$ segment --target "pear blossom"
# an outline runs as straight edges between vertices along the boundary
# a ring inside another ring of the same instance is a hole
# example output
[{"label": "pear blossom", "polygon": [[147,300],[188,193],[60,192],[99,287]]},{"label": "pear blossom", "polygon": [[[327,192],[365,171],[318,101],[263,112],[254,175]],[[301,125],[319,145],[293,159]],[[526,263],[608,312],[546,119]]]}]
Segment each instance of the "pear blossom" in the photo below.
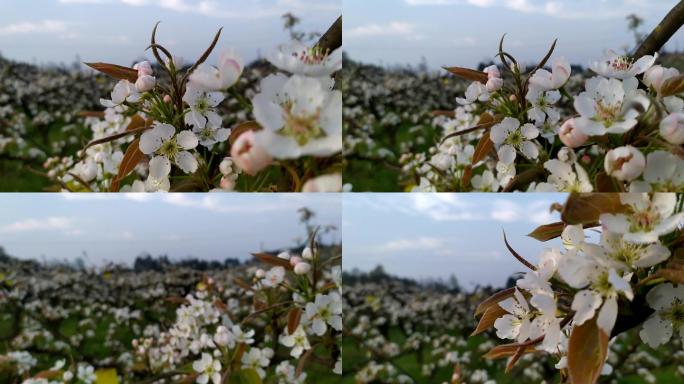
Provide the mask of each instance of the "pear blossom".
[{"label": "pear blossom", "polygon": [[306,155],[319,156],[328,156],[341,151],[342,119],[342,95],[340,91],[332,90],[332,78],[313,78],[294,75],[289,78],[281,74],[267,76],[261,83],[261,91],[253,98],[254,114],[257,121],[264,129],[255,133],[254,138],[257,144],[275,158],[282,159],[291,159]]},{"label": "pear blossom", "polygon": [[141,136],[139,145],[142,153],[152,156],[154,161],[150,161],[150,175],[153,175],[156,180],[162,179],[162,175],[168,175],[170,171],[170,162],[173,162],[186,173],[193,173],[197,170],[198,164],[196,158],[188,151],[198,146],[198,140],[194,133],[188,130],[184,130],[176,134],[176,128],[169,124],[156,123],[152,129],[144,132]]},{"label": "pear blossom", "polygon": [[127,80],[120,80],[114,87],[111,93],[111,100],[105,99],[100,98],[100,103],[107,108],[111,108],[119,106],[125,102],[129,102],[134,103],[139,101],[140,95],[135,85]]},{"label": "pear blossom", "polygon": [[684,343],[684,285],[673,286],[671,283],[664,283],[653,288],[646,294],[646,300],[649,306],[656,311],[644,322],[643,327],[639,334],[642,340],[651,347],[654,348],[669,341],[673,335],[678,333]]},{"label": "pear blossom", "polygon": [[295,331],[291,335],[287,334],[287,329],[285,330],[285,334],[280,336],[279,341],[281,344],[289,348],[291,348],[290,355],[295,358],[299,358],[306,350],[311,349],[311,346],[308,340],[307,335],[303,328],[300,324]]},{"label": "pear blossom", "polygon": [[205,63],[200,64],[190,75],[188,79],[191,86],[196,89],[201,89],[211,93],[211,91],[222,91],[227,89],[234,85],[238,80],[242,73],[244,68],[242,59],[232,50],[228,50],[221,53],[218,62],[218,68]]},{"label": "pear blossom", "polygon": [[655,151],[650,153],[646,157],[646,165],[643,174],[643,180],[636,180],[630,185],[629,192],[643,192],[660,191],[664,192],[673,191],[681,191],[684,187],[684,160],[674,154],[664,151]]},{"label": "pear blossom", "polygon": [[590,67],[593,71],[602,76],[619,79],[625,79],[634,77],[645,72],[653,66],[657,57],[657,53],[653,55],[645,55],[635,61],[627,56],[618,54],[612,50],[606,50],[602,59],[593,62]]},{"label": "pear blossom", "polygon": [[619,147],[608,151],[604,159],[604,166],[606,174],[619,180],[623,180],[630,181],[635,179],[640,176],[645,168],[646,160],[643,154],[637,148],[627,145],[628,146]]},{"label": "pear blossom", "polygon": [[207,384],[210,380],[214,384],[221,384],[221,370],[222,366],[219,359],[214,359],[210,354],[206,353],[202,353],[201,359],[193,362],[192,367],[194,371],[200,374],[195,381],[200,384]]},{"label": "pear blossom", "polygon": [[495,92],[502,88],[503,84],[503,80],[501,77],[500,71],[496,65],[492,65],[483,69],[483,72],[487,73],[488,77],[485,87],[488,92]]},{"label": "pear blossom", "polygon": [[503,163],[510,164],[515,160],[517,151],[520,151],[526,158],[535,159],[538,157],[539,151],[536,144],[531,141],[539,135],[538,129],[532,124],[528,123],[520,127],[520,123],[516,118],[506,117],[503,121],[495,125],[491,128],[490,135],[492,142],[496,145],[499,158]]},{"label": "pear blossom", "polygon": [[307,274],[311,270],[311,266],[309,263],[305,262],[299,262],[301,263],[297,263],[294,267],[294,270],[295,274],[299,275],[303,275]]},{"label": "pear blossom", "polygon": [[214,109],[225,97],[221,92],[210,92],[190,84],[186,87],[186,91],[183,96],[182,100],[190,106],[190,111],[184,115],[184,119],[185,123],[199,129],[203,128],[208,124],[214,127],[220,127],[222,123],[222,119]]},{"label": "pear blossom", "polygon": [[457,103],[461,105],[468,105],[473,103],[477,101],[485,102],[489,100],[490,94],[485,85],[477,81],[473,81],[467,88],[465,94],[465,98],[456,98]]},{"label": "pear blossom", "polygon": [[679,112],[677,113],[672,113],[664,118],[660,123],[659,130],[661,136],[668,142],[675,145],[680,145],[684,144],[684,113]]},{"label": "pear blossom", "polygon": [[556,316],[556,312],[557,308],[556,301],[552,293],[543,292],[533,295],[529,303],[538,310],[539,314],[535,316],[530,325],[529,334],[529,339],[536,339],[543,336],[544,338],[541,344],[538,348],[547,352],[552,353],[558,352],[559,345],[562,339],[561,325],[561,319]]},{"label": "pear blossom", "polygon": [[213,147],[217,143],[225,142],[229,138],[231,131],[229,128],[223,128],[214,126],[211,122],[207,121],[206,125],[203,127],[194,126],[193,131],[198,138],[199,144],[205,147],[209,148]]},{"label": "pear blossom", "polygon": [[298,377],[296,373],[296,368],[288,361],[283,361],[276,366],[275,372],[278,376],[280,380],[277,382],[280,384],[305,384],[307,375],[306,372],[302,372]]},{"label": "pear blossom", "polygon": [[570,77],[571,69],[569,62],[564,58],[555,59],[552,65],[552,71],[550,72],[544,69],[539,69],[533,73],[529,81],[530,85],[543,90],[555,90],[563,87]]},{"label": "pear blossom", "polygon": [[[543,251],[540,256],[540,260],[537,269],[532,271],[526,271],[521,279],[517,280],[516,285],[521,289],[523,289],[533,294],[552,294],[553,292],[549,281],[556,272],[558,263],[561,256],[558,250],[554,248],[550,248]],[[568,228],[563,233],[565,234]]]},{"label": "pear blossom", "polygon": [[608,79],[600,77],[594,77],[586,80],[586,90],[575,97],[574,107],[581,116],[575,119],[575,126],[588,136],[599,136],[607,133],[620,134],[631,130],[637,123],[637,118],[640,114],[639,109],[646,110],[651,102],[637,88],[638,82],[634,78],[623,81],[615,79]]},{"label": "pear blossom", "polygon": [[670,252],[668,248],[658,243],[650,244],[637,244],[625,241],[620,235],[606,231],[603,231],[601,238],[600,244],[584,243],[583,248],[584,252],[591,258],[602,260],[618,271],[629,271],[639,268],[647,268],[655,265],[667,260],[670,256]]},{"label": "pear blossom", "polygon": [[281,266],[277,266],[270,269],[265,275],[262,281],[262,284],[267,287],[275,287],[282,283],[284,279],[285,273],[285,268]]},{"label": "pear blossom", "polygon": [[143,75],[138,77],[135,83],[136,90],[141,93],[149,91],[153,89],[156,83],[156,78],[152,76],[148,75]]},{"label": "pear blossom", "polygon": [[340,295],[336,292],[325,295],[317,294],[313,302],[307,303],[305,307],[305,318],[307,323],[311,325],[311,329],[315,335],[322,336],[327,331],[327,325],[338,331],[342,331],[342,303]]},{"label": "pear blossom", "polygon": [[674,231],[684,218],[684,212],[674,214],[677,197],[672,193],[655,193],[652,198],[646,193],[634,193],[632,194],[621,194],[620,199],[623,205],[629,206],[629,210],[625,213],[610,214],[606,213],[600,215],[600,221],[604,229],[617,234],[621,234],[625,241],[643,244],[654,243],[658,241],[659,237]]},{"label": "pear blossom", "polygon": [[281,70],[294,74],[315,77],[326,77],[331,75],[342,68],[342,49],[339,48],[331,52],[317,47],[311,48],[299,41],[294,40],[290,43],[281,45],[267,58],[269,62]]},{"label": "pear blossom", "polygon": [[498,191],[500,187],[498,180],[495,178],[493,173],[489,170],[485,170],[482,174],[479,174],[472,177],[471,182],[472,185],[475,190],[480,191],[489,192]]},{"label": "pear blossom", "polygon": [[536,191],[541,192],[552,192],[556,191],[575,192],[589,192],[593,191],[593,186],[587,173],[581,165],[575,161],[571,162],[562,161],[557,159],[552,159],[544,162],[544,168],[551,173],[548,177],[547,182],[541,183],[536,186]]},{"label": "pear blossom", "polygon": [[507,314],[499,318],[493,323],[498,337],[508,339],[513,339],[519,342],[523,342],[529,338],[532,314],[528,303],[526,299],[518,289],[515,289],[513,298],[512,296],[498,303],[499,306],[507,312]]},{"label": "pear blossom", "polygon": [[257,373],[262,379],[266,377],[266,373],[264,369],[269,366],[270,360],[273,356],[274,352],[271,348],[265,348],[261,349],[257,348],[250,348],[249,352],[242,355],[242,359],[241,360],[243,368],[249,368],[254,369]]},{"label": "pear blossom", "polygon": [[553,121],[558,121],[560,117],[559,111],[552,106],[559,101],[561,97],[560,92],[556,90],[546,90],[535,86],[531,86],[528,91],[525,98],[529,101],[532,106],[527,113],[528,117],[538,125],[543,124],[547,118]]}]

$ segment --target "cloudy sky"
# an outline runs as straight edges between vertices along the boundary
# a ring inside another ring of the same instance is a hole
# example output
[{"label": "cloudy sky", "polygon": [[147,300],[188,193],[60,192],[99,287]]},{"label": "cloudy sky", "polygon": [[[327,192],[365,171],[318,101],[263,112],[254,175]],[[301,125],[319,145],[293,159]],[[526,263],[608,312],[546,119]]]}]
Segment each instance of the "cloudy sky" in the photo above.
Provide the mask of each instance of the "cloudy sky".
[{"label": "cloudy sky", "polygon": [[511,274],[521,271],[524,267],[508,253],[503,241],[502,230],[506,231],[510,244],[522,255],[535,263],[543,248],[555,242],[543,243],[525,236],[539,225],[558,221],[558,213],[550,214],[548,207],[555,202],[564,202],[565,194],[512,194],[502,195],[474,194],[346,194],[343,203],[344,263],[345,270],[356,268],[367,271],[381,264],[391,274],[421,279],[455,275],[463,286],[471,287],[475,284],[503,285]]},{"label": "cloudy sky", "polygon": [[[247,259],[250,252],[295,245],[294,239],[305,237],[305,231],[299,222],[298,209],[305,206],[315,211],[317,224],[341,226],[341,203],[338,196],[326,194],[185,194],[150,195],[132,194],[115,195],[57,194],[0,194],[0,245],[11,255],[22,258],[72,260],[86,253],[90,264],[99,265],[104,261],[131,262],[140,252],[148,252],[154,255],[167,254],[172,258],[179,259],[191,255],[199,258],[222,260],[228,257]],[[323,238],[327,241],[340,241],[340,231]]]},{"label": "cloudy sky", "polygon": [[[634,13],[646,20],[641,30],[648,33],[679,0],[372,0],[344,0],[345,32],[345,49],[353,58],[377,64],[417,64],[423,56],[432,68],[444,65],[459,66],[475,66],[478,62],[491,59],[498,51],[498,42],[503,33],[507,33],[507,50],[522,62],[538,61],[544,56],[554,38],[559,38],[555,54],[566,56],[572,63],[586,64],[607,48],[618,50],[633,46],[634,39],[627,29],[626,15]],[[684,48],[684,31],[680,30],[668,44],[669,48]]]},{"label": "cloudy sky", "polygon": [[145,57],[145,48],[149,45],[150,33],[156,21],[161,21],[158,33],[158,42],[189,61],[199,57],[220,27],[225,27],[218,48],[234,47],[245,59],[250,60],[266,53],[278,44],[289,40],[289,36],[283,31],[281,15],[290,11],[302,19],[301,30],[324,32],[341,12],[342,0],[29,0],[0,0],[0,54],[10,58],[39,63],[73,63],[78,54],[82,61],[100,61],[124,64],[129,64],[138,58]]}]

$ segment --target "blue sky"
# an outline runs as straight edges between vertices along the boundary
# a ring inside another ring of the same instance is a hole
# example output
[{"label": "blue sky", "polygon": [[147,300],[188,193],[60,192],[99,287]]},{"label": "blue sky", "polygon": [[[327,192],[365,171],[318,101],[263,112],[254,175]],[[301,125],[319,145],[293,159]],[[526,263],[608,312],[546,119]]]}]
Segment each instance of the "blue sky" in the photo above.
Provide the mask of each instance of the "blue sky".
[{"label": "blue sky", "polygon": [[564,203],[566,194],[511,194],[507,195],[475,194],[348,194],[344,196],[343,208],[344,258],[343,264],[346,271],[356,268],[366,271],[382,264],[388,272],[396,275],[421,279],[439,277],[446,278],[453,273],[463,286],[471,287],[475,284],[503,285],[512,273],[522,271],[524,267],[508,253],[503,241],[502,230],[506,231],[510,243],[518,252],[529,260],[535,262],[543,249],[558,242],[543,243],[525,236],[539,225],[558,221],[558,213],[550,214],[548,207],[555,202]]},{"label": "blue sky", "polygon": [[[223,260],[228,257],[248,259],[251,252],[295,245],[295,238],[304,238],[305,232],[299,221],[298,209],[305,206],[317,212],[316,222],[321,225],[334,225],[341,228],[341,202],[336,194],[178,194],[154,195],[132,194],[115,195],[101,194],[0,194],[0,245],[11,255],[23,258],[72,260],[87,252],[89,264],[98,265],[105,261],[130,262],[144,250],[154,255],[167,254],[172,258],[179,259],[191,255],[203,259]],[[323,240],[339,242],[342,234],[338,231]]]},{"label": "blue sky", "polygon": [[289,37],[282,29],[281,15],[290,11],[302,19],[301,30],[324,32],[341,12],[342,0],[0,0],[0,54],[10,58],[39,63],[73,63],[77,54],[84,61],[101,61],[129,65],[137,58],[144,57],[154,23],[161,20],[157,41],[188,61],[195,60],[205,50],[219,27],[225,27],[217,49],[233,47],[247,60],[255,59],[259,54],[264,55],[278,44],[288,41]]},{"label": "blue sky", "polygon": [[[503,33],[507,33],[507,50],[522,62],[540,61],[555,38],[559,39],[555,53],[567,57],[571,62],[584,65],[596,58],[607,48],[618,50],[633,46],[633,36],[627,30],[626,16],[634,12],[646,21],[641,31],[649,32],[679,0],[372,0],[344,0],[345,32],[345,49],[353,58],[377,64],[417,64],[423,55],[433,69],[443,65],[458,66],[475,66],[479,61],[491,59],[498,51],[498,42]],[[669,43],[669,48],[684,47],[684,31],[680,30]]]}]

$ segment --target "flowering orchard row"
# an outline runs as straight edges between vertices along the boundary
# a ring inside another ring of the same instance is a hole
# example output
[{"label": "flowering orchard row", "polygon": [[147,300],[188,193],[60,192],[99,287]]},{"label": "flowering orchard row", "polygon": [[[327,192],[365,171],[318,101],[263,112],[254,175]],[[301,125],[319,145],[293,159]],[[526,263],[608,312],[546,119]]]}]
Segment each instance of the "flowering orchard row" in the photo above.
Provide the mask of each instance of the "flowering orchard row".
[{"label": "flowering orchard row", "polygon": [[255,261],[241,266],[204,272],[184,267],[168,266],[162,271],[133,271],[126,267],[112,265],[97,271],[61,266],[42,266],[36,263],[3,257],[0,266],[0,383],[48,384],[137,383],[166,382],[229,383],[279,383],[336,382],[336,375],[341,374],[341,259],[339,247],[320,247],[313,241],[298,253],[285,251],[275,255],[255,253]]}]

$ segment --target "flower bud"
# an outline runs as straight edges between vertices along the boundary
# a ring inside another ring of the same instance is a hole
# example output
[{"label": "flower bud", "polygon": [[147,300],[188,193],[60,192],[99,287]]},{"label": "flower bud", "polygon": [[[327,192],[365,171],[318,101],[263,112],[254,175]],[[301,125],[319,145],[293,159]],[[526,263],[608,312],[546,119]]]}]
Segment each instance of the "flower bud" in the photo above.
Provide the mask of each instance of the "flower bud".
[{"label": "flower bud", "polygon": [[672,113],[663,119],[660,124],[660,135],[668,142],[675,145],[680,145],[684,144],[684,113]]},{"label": "flower bud", "polygon": [[232,191],[236,188],[235,187],[236,184],[234,179],[229,177],[223,176],[220,181],[220,188],[226,191]]},{"label": "flower bud", "polygon": [[497,91],[502,88],[503,84],[503,79],[502,79],[498,77],[491,77],[493,78],[489,78],[486,84],[486,88],[488,92],[493,92]]},{"label": "flower bud", "polygon": [[144,76],[145,75],[150,76],[154,73],[153,72],[151,65],[148,61],[143,61],[136,64],[132,67],[138,71],[138,77]]},{"label": "flower bud", "polygon": [[144,92],[149,91],[153,89],[156,83],[156,81],[155,77],[148,75],[141,75],[143,76],[139,76],[135,83],[135,86],[139,93],[140,92]]},{"label": "flower bud", "polygon": [[296,265],[295,264],[294,270],[295,274],[299,275],[303,275],[308,273],[311,269],[311,267],[309,263],[303,262],[301,262]]},{"label": "flower bud", "polygon": [[290,263],[292,266],[296,266],[298,264],[303,262],[303,259],[301,257],[295,256],[290,258]]},{"label": "flower bud", "polygon": [[171,96],[167,94],[163,97],[163,101],[166,103],[171,103],[172,101],[172,100]]},{"label": "flower bud", "polygon": [[611,150],[606,154],[604,164],[605,170],[608,175],[617,179],[629,181],[633,180],[640,176],[644,170],[646,161],[644,156],[638,149],[631,146],[623,146]]},{"label": "flower bud", "polygon": [[284,252],[280,252],[277,256],[278,258],[286,260],[290,260],[291,256],[290,255],[287,251],[282,251]]},{"label": "flower bud", "polygon": [[262,269],[257,269],[256,273],[255,271],[255,275],[257,278],[261,278],[265,277],[265,271]]},{"label": "flower bud", "polygon": [[302,253],[302,257],[307,260],[312,260],[313,258],[313,253],[310,247],[305,247]]},{"label": "flower bud", "polygon": [[233,164],[234,164],[233,160],[229,157],[225,157],[221,162],[219,165],[219,169],[222,175],[226,176],[232,174],[233,172]]},{"label": "flower bud", "polygon": [[561,141],[568,147],[572,148],[576,148],[586,143],[588,137],[578,129],[575,126],[575,122],[572,118],[565,121],[562,125],[559,132],[559,136]]},{"label": "flower bud", "polygon": [[231,147],[231,155],[236,165],[246,173],[253,176],[254,175],[272,163],[272,159],[265,150],[256,144],[254,137],[254,132],[250,130],[242,133]]}]

